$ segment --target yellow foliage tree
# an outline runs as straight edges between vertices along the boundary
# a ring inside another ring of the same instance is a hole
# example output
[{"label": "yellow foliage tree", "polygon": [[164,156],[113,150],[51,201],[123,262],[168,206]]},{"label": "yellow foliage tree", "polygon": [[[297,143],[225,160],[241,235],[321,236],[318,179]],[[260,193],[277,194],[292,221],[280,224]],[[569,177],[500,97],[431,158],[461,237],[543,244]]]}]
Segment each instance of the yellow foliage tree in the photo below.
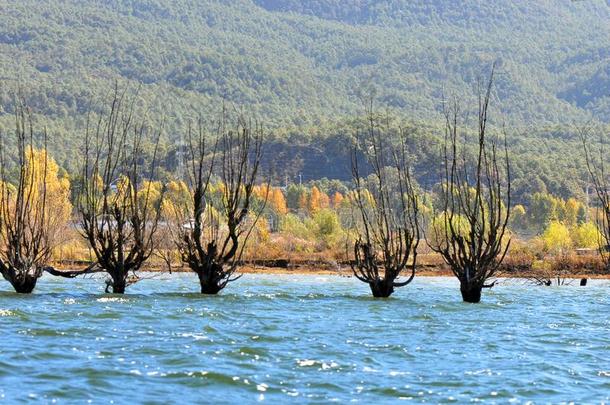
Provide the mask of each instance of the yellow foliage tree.
[{"label": "yellow foliage tree", "polygon": [[288,210],[286,200],[283,193],[281,189],[277,188],[273,188],[269,195],[269,201],[272,207],[278,214],[283,215],[287,214]]},{"label": "yellow foliage tree", "polygon": [[340,207],[344,199],[344,197],[340,192],[336,192],[333,194],[332,201],[332,206],[333,208],[337,208]]},{"label": "yellow foliage tree", "polygon": [[162,201],[164,192],[163,188],[163,184],[159,181],[154,181],[144,180],[137,191],[138,193],[138,201],[141,206],[148,204],[153,207],[158,206]]},{"label": "yellow foliage tree", "polygon": [[171,181],[166,185],[166,189],[164,203],[167,201],[178,205],[187,205],[191,203],[190,197],[190,193],[189,189],[187,185],[184,181]]},{"label": "yellow foliage tree", "polygon": [[578,217],[579,210],[582,204],[577,200],[573,198],[569,198],[565,204],[565,219],[564,223],[569,226],[573,226],[577,225]]},{"label": "yellow foliage tree", "polygon": [[165,192],[161,204],[161,215],[167,220],[183,220],[191,205],[190,194],[187,184],[183,181],[169,181],[165,187]]},{"label": "yellow foliage tree", "polygon": [[314,214],[320,210],[324,209],[329,208],[330,204],[330,199],[327,194],[321,191],[314,185],[311,190],[307,207],[308,211],[312,214]]},{"label": "yellow foliage tree", "polygon": [[320,192],[319,203],[319,208],[323,210],[324,209],[326,209],[330,207],[330,200],[329,196],[325,193],[324,192]]},{"label": "yellow foliage tree", "polygon": [[253,187],[253,195],[262,200],[266,200],[267,196],[271,197],[272,195],[273,189],[271,188],[266,184],[262,184]]},{"label": "yellow foliage tree", "polygon": [[321,194],[322,194],[319,189],[315,186],[313,186],[311,190],[311,191],[308,203],[308,210],[310,213],[314,213],[321,209]]},{"label": "yellow foliage tree", "polygon": [[[51,248],[53,248],[66,241],[64,236],[66,227],[72,213],[72,205],[70,202],[70,180],[65,176],[60,175],[60,168],[56,162],[52,157],[48,156],[45,150],[39,150],[29,147],[27,153],[26,179],[29,179],[29,184],[26,185],[26,190],[31,190],[32,194],[32,207],[36,207],[38,216],[44,208],[45,227],[48,229],[48,242]],[[46,188],[46,200],[44,204],[40,203],[43,188]]]},{"label": "yellow foliage tree", "polygon": [[575,228],[573,234],[573,238],[574,246],[580,248],[599,248],[602,236],[598,228],[593,222],[587,222],[580,225]]},{"label": "yellow foliage tree", "polygon": [[59,167],[53,159],[48,156],[46,150],[39,150],[19,144],[19,180],[16,186],[8,183],[2,170],[2,183],[0,187],[0,272],[4,278],[10,282],[18,293],[30,293],[45,268],[50,269],[48,263],[55,248],[67,239],[65,230],[72,211],[70,200],[70,183],[67,177],[60,176]]},{"label": "yellow foliage tree", "polygon": [[551,221],[542,235],[542,239],[546,250],[553,253],[563,253],[572,247],[573,243],[569,229],[566,225],[558,221]]}]

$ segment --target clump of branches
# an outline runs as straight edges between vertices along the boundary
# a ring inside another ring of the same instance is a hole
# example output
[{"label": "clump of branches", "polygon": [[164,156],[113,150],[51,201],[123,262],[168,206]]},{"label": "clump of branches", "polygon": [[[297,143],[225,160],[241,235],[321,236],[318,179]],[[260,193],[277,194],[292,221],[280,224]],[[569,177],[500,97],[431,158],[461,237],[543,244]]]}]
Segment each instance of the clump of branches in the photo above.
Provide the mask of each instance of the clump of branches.
[{"label": "clump of branches", "polygon": [[599,252],[605,265],[606,271],[610,271],[610,184],[606,167],[604,162],[608,158],[604,138],[600,133],[598,150],[594,150],[590,138],[591,127],[586,126],[579,128],[579,133],[585,154],[587,168],[592,185],[595,190],[598,202],[598,211],[596,216],[596,220],[600,235]]},{"label": "clump of branches", "polygon": [[530,283],[537,286],[550,286],[554,285],[558,286],[571,285],[574,280],[570,278],[571,273],[559,265],[562,263],[557,263],[558,259],[560,262],[564,258],[559,258],[554,260],[556,262],[551,263],[549,268],[534,271],[526,276],[525,279]]},{"label": "clump of branches", "polygon": [[15,119],[15,134],[17,150],[17,176],[13,186],[7,170],[4,136],[0,141],[0,272],[18,293],[31,293],[45,270],[55,243],[53,224],[47,209],[47,176],[48,158],[46,150],[47,132],[43,131],[44,141],[44,157],[40,167],[36,167],[33,156],[34,132],[32,115],[20,97],[16,100]]},{"label": "clump of branches", "polygon": [[[406,132],[399,129],[400,145],[396,147],[388,143],[389,125],[385,125],[375,117],[371,100],[367,107],[367,128],[358,138],[359,148],[354,148],[352,155],[352,172],[355,189],[354,193],[359,225],[356,228],[357,238],[354,244],[354,260],[351,266],[355,277],[368,284],[374,297],[389,297],[397,287],[407,286],[415,277],[417,250],[420,238],[418,195],[411,176],[406,148]],[[366,164],[372,169],[372,173],[367,180],[362,177],[358,153],[364,154]],[[399,277],[404,270],[408,270],[407,278],[399,281]]]},{"label": "clump of branches", "polygon": [[187,204],[177,207],[178,214],[173,221],[174,239],[183,262],[198,275],[202,294],[216,294],[241,276],[235,274],[252,231],[265,207],[266,200],[254,210],[252,204],[254,198],[253,191],[258,174],[262,154],[263,130],[261,125],[241,117],[231,119],[224,109],[211,140],[206,138],[206,131],[200,119],[196,128],[190,125],[187,133],[188,143],[188,187],[190,195]]},{"label": "clump of branches", "polygon": [[460,282],[460,289],[464,302],[480,303],[482,289],[491,287],[495,283],[487,283],[495,275],[509,248],[510,240],[506,240],[511,198],[510,179],[510,168],[505,135],[504,139],[504,150],[499,152],[497,143],[488,137],[488,114],[492,91],[494,74],[493,68],[485,89],[479,92],[477,149],[473,164],[469,164],[465,150],[460,149],[459,106],[457,101],[449,108],[445,108],[446,128],[443,151],[442,212],[432,227],[430,247],[442,256]]},{"label": "clump of branches", "polygon": [[[126,286],[140,279],[136,273],[150,256],[155,248],[155,235],[159,222],[162,196],[156,196],[151,181],[144,181],[146,176],[150,179],[154,178],[157,165],[157,153],[160,131],[152,131],[145,117],[138,117],[136,102],[139,93],[129,94],[128,87],[121,91],[116,84],[110,96],[110,103],[106,110],[98,114],[90,113],[87,120],[84,157],[77,199],[77,210],[80,216],[81,231],[95,255],[96,266],[83,272],[71,272],[69,276],[94,272],[105,272],[109,275],[106,292],[124,294]],[[152,138],[154,143],[152,157],[146,169],[143,162],[144,142],[146,138]]]}]

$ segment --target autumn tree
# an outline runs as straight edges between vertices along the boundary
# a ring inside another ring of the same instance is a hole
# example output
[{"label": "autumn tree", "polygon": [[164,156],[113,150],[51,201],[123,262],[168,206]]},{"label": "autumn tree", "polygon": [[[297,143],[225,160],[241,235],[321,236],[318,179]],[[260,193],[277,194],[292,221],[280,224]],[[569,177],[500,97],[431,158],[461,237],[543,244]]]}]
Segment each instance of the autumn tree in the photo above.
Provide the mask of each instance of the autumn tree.
[{"label": "autumn tree", "polygon": [[35,149],[33,120],[30,112],[21,99],[16,102],[15,119],[15,135],[17,150],[17,174],[15,183],[10,183],[7,169],[8,163],[6,159],[4,136],[0,138],[0,272],[18,293],[31,293],[45,270],[54,273],[54,268],[49,267],[52,250],[61,242],[70,216],[72,207],[69,201],[70,185],[68,179],[59,177],[59,167],[46,151],[47,133],[43,131],[44,143],[43,149]]},{"label": "autumn tree", "polygon": [[280,215],[287,215],[288,211],[286,200],[282,191],[280,188],[274,187],[270,195],[269,196],[271,205],[276,212]]},{"label": "autumn tree", "polygon": [[542,235],[542,239],[546,250],[554,254],[563,254],[573,246],[572,236],[571,235],[570,230],[564,223],[557,221],[552,221],[547,227]]},{"label": "autumn tree", "polygon": [[[354,260],[351,267],[356,278],[368,284],[374,297],[388,297],[393,293],[395,288],[408,285],[415,276],[417,252],[420,236],[418,195],[409,168],[410,161],[406,151],[406,133],[399,129],[400,146],[395,146],[387,143],[387,136],[390,129],[388,124],[374,115],[372,98],[367,105],[367,127],[358,137],[358,147],[352,152],[352,172],[355,189],[354,198],[359,225],[356,227],[357,239],[354,245]],[[359,154],[365,155],[365,164],[371,168],[373,174],[367,179],[363,177]],[[405,280],[399,279],[403,270],[409,270]]]},{"label": "autumn tree", "polygon": [[313,214],[324,207],[322,207],[323,201],[322,192],[315,186],[314,185],[311,189],[309,197],[308,206],[308,211],[312,214]]},{"label": "autumn tree", "polygon": [[280,188],[271,186],[266,184],[262,184],[254,187],[254,191],[253,193],[259,200],[264,201],[267,199],[267,207],[269,208],[279,215],[283,215],[287,214],[288,210],[286,200],[282,191]]},{"label": "autumn tree", "polygon": [[564,209],[564,221],[567,225],[571,226],[575,226],[581,223],[581,218],[578,216],[581,211],[582,204],[574,198],[570,198],[565,202]]},{"label": "autumn tree", "polygon": [[282,218],[289,212],[284,194],[280,188],[271,186],[266,184],[263,184],[255,187],[255,192],[256,198],[252,205],[253,210],[258,210],[261,204],[267,204],[263,214],[264,218],[261,218],[261,220],[255,229],[260,236],[263,228],[261,221],[264,219],[269,230],[274,231],[278,231]]},{"label": "autumn tree", "polygon": [[344,199],[344,196],[338,191],[334,193],[332,199],[332,207],[336,209],[340,207]]},{"label": "autumn tree", "polygon": [[573,231],[572,238],[575,246],[579,248],[599,248],[600,241],[602,240],[602,236],[594,222],[584,222],[576,227]]},{"label": "autumn tree", "polygon": [[506,254],[510,243],[507,237],[507,226],[510,216],[510,174],[508,152],[505,142],[503,153],[498,151],[498,146],[488,135],[488,115],[493,83],[493,69],[485,90],[479,93],[477,147],[476,156],[470,165],[460,145],[459,108],[457,101],[449,108],[445,109],[446,131],[443,152],[443,190],[442,225],[434,228],[434,242],[429,244],[434,251],[440,254],[460,282],[460,289],[464,302],[480,303],[482,289],[491,286],[488,282],[496,273]]},{"label": "autumn tree", "polygon": [[[182,218],[173,223],[174,240],[181,254],[182,259],[198,276],[202,294],[216,294],[241,276],[235,274],[248,241],[268,198],[268,191],[261,205],[254,211],[251,206],[262,153],[263,131],[261,126],[242,117],[232,119],[224,111],[212,140],[206,141],[207,134],[200,120],[196,130],[190,126],[187,134],[189,146],[188,164],[189,168],[188,182],[190,194],[189,202],[180,209]],[[221,198],[211,198],[211,183],[214,176],[220,180]]]}]

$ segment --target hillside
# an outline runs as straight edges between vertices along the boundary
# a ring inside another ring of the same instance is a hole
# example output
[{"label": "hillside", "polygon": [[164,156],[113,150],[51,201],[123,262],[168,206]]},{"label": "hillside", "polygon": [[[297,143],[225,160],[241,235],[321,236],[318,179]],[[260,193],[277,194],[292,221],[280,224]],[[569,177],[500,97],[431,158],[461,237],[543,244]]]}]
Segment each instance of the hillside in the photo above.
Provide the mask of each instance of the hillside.
[{"label": "hillside", "polygon": [[[558,153],[574,146],[574,138],[551,137],[540,144],[541,129],[594,119],[610,123],[610,2],[602,0],[581,2],[544,0],[499,2],[436,0],[417,2],[406,0],[230,0],[77,0],[23,0],[19,2],[0,0],[0,103],[6,114],[11,112],[10,94],[17,80],[23,85],[31,105],[54,134],[52,147],[66,165],[71,166],[69,144],[79,137],[78,128],[92,94],[102,94],[114,80],[143,84],[142,94],[154,112],[169,116],[168,138],[176,137],[176,131],[197,112],[216,108],[223,99],[254,112],[268,127],[299,132],[351,119],[361,112],[360,90],[374,86],[382,106],[393,110],[408,121],[438,123],[443,96],[456,94],[460,99],[471,99],[477,78],[486,73],[493,60],[498,62],[497,96],[500,101],[497,119],[521,128],[514,142],[538,154]],[[10,116],[0,116],[0,125],[10,126]]]}]

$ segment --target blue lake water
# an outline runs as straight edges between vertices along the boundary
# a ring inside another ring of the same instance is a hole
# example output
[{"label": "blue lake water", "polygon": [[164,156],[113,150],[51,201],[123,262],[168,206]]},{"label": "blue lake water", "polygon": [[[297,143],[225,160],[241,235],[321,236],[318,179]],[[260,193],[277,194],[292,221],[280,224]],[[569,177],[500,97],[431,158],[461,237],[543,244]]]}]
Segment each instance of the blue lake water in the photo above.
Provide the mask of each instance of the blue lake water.
[{"label": "blue lake water", "polygon": [[0,400],[9,401],[120,403],[154,403],[181,402],[228,403],[265,401],[270,403],[393,402],[401,400],[432,403],[482,401],[490,403],[555,402],[602,402],[610,400],[610,356],[609,281],[593,281],[586,287],[531,287],[519,282],[506,282],[485,293],[482,305],[462,304],[457,283],[450,278],[419,278],[387,300],[370,299],[367,286],[354,279],[328,276],[247,275],[227,288],[220,296],[206,297],[195,293],[198,287],[195,275],[183,274],[141,281],[121,297],[102,294],[102,280],[42,278],[32,296],[13,295],[7,282],[0,285]]}]

